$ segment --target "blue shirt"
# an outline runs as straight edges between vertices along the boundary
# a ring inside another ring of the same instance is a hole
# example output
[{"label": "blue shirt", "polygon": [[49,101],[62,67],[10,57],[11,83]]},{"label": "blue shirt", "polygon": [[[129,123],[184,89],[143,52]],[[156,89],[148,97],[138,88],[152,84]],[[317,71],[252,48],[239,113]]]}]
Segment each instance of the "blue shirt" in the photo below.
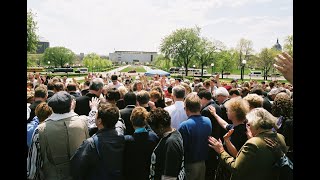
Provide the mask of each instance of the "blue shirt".
[{"label": "blue shirt", "polygon": [[39,120],[37,116],[35,116],[31,122],[27,124],[27,144],[29,148],[30,148],[32,136],[34,131],[39,124]]},{"label": "blue shirt", "polygon": [[193,115],[188,118],[188,120],[181,123],[178,129],[182,136],[185,155],[185,162],[187,163],[191,163],[206,160],[208,159],[208,152],[209,148],[208,143],[208,138],[211,134],[212,130],[212,125],[210,119],[207,117],[199,115]]}]

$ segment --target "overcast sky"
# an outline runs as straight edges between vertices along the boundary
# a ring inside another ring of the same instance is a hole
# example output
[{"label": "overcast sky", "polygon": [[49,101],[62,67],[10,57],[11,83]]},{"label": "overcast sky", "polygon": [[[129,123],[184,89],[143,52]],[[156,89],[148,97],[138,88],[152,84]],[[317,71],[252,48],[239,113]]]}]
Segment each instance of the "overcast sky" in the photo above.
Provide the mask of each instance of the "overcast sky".
[{"label": "overcast sky", "polygon": [[162,38],[179,28],[200,26],[201,30],[201,35],[210,39],[220,40],[228,47],[235,47],[240,38],[244,38],[252,40],[254,49],[256,52],[265,47],[269,47],[273,46],[278,38],[281,45],[283,45],[285,37],[293,34],[293,4],[292,0],[27,0],[27,10],[32,10],[36,15],[35,20],[38,24],[38,35],[44,39],[50,42],[50,47],[59,46],[63,46],[70,49],[77,54],[82,52],[86,54],[93,52],[102,55],[108,55],[115,50],[150,51],[155,51],[159,52],[159,48]]}]

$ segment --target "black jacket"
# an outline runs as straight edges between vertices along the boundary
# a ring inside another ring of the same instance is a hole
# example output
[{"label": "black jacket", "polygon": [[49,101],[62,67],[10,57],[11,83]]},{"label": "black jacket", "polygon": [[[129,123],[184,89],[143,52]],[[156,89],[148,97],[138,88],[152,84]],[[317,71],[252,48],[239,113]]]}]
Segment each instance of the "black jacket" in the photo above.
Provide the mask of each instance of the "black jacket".
[{"label": "black jacket", "polygon": [[125,108],[120,110],[121,117],[124,121],[126,128],[125,135],[131,135],[135,132],[134,131],[132,124],[130,120],[130,117],[132,112],[135,107],[134,105],[127,105]]},{"label": "black jacket", "polygon": [[130,180],[134,179],[141,180],[147,180],[149,176],[151,159],[151,155],[153,151],[159,140],[158,136],[152,131],[148,131],[150,132],[133,133],[133,135],[126,135],[125,138],[126,144],[125,142],[124,163],[124,175],[126,180]]},{"label": "black jacket", "polygon": [[94,136],[97,136],[99,153],[99,155],[92,137],[85,140],[81,146],[77,149],[75,153],[71,158],[71,174],[73,179],[82,180],[103,180],[107,179],[118,180],[123,180],[123,156],[125,144],[125,140],[123,135],[118,135],[117,131],[113,128],[114,129],[103,129],[99,130]]},{"label": "black jacket", "polygon": [[91,101],[92,97],[95,97],[100,98],[94,94],[88,93],[84,96],[83,96],[76,98],[76,106],[74,112],[78,114],[79,115],[84,115],[88,116],[90,111],[91,110],[89,105],[89,101]]}]

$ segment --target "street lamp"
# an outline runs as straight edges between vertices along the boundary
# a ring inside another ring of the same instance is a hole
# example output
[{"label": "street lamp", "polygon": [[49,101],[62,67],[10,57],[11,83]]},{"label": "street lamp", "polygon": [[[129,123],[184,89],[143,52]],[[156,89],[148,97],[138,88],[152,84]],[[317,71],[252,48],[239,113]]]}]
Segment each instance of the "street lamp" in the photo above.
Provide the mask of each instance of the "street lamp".
[{"label": "street lamp", "polygon": [[241,80],[243,81],[244,72],[244,68],[246,63],[246,60],[242,60],[241,73]]},{"label": "street lamp", "polygon": [[194,77],[195,69],[195,65],[193,65],[193,72],[192,70],[193,74],[193,79]]},{"label": "street lamp", "polygon": [[214,70],[213,72],[214,64],[215,63],[211,63],[212,73],[213,76],[214,74]]}]

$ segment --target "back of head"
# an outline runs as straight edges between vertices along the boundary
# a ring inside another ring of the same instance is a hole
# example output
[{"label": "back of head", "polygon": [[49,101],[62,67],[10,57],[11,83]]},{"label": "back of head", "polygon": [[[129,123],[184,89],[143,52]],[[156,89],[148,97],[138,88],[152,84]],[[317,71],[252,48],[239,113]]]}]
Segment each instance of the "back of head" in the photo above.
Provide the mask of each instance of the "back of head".
[{"label": "back of head", "polygon": [[124,100],[126,105],[136,105],[137,98],[136,94],[132,92],[129,92],[124,95]]},{"label": "back of head", "polygon": [[42,122],[49,117],[52,113],[53,112],[51,107],[45,102],[40,102],[42,103],[38,104],[35,110],[35,115],[38,117],[40,122]]},{"label": "back of head", "polygon": [[171,118],[168,112],[162,108],[158,107],[160,108],[158,108],[151,110],[147,119],[148,124],[150,125],[153,130],[159,129],[162,128],[167,128],[171,126]]},{"label": "back of head", "polygon": [[263,96],[263,90],[260,88],[255,88],[251,89],[250,93],[252,94],[256,94],[261,96],[262,94]]},{"label": "back of head", "polygon": [[107,90],[106,99],[109,101],[118,101],[120,98],[120,93],[118,89],[114,88],[110,88]]},{"label": "back of head", "polygon": [[100,118],[102,121],[102,125],[103,123],[104,128],[114,128],[116,123],[118,122],[120,116],[119,114],[119,110],[117,106],[113,104],[109,103],[100,103],[98,109],[98,114],[97,118]]},{"label": "back of head", "polygon": [[200,112],[201,108],[201,100],[197,94],[191,93],[187,95],[184,102],[186,110],[188,110],[193,113],[195,113]]},{"label": "back of head", "polygon": [[179,85],[174,87],[173,87],[172,91],[172,95],[179,99],[183,99],[185,97],[186,91],[185,87],[181,86],[183,85]]},{"label": "back of head", "polygon": [[43,85],[41,85],[37,87],[34,92],[34,97],[37,98],[46,98],[48,96],[48,92],[46,87]]},{"label": "back of head", "polygon": [[249,105],[251,109],[261,107],[263,107],[263,98],[260,96],[256,94],[249,94],[243,98],[244,100],[248,101]]},{"label": "back of head", "polygon": [[70,112],[71,103],[72,99],[70,94],[65,91],[60,91],[56,93],[49,99],[48,104],[52,109],[54,113],[61,114]]},{"label": "back of head", "polygon": [[221,87],[217,88],[217,90],[215,92],[215,96],[220,96],[218,95],[228,97],[229,95],[229,93],[227,89],[223,87]]},{"label": "back of head", "polygon": [[55,83],[54,84],[54,88],[55,92],[64,91],[65,89],[65,87],[63,83],[61,82],[57,82]]},{"label": "back of head", "polygon": [[199,91],[197,95],[198,95],[200,99],[205,98],[207,100],[211,100],[212,99],[212,95],[209,91],[205,90],[200,90],[202,91]]},{"label": "back of head", "polygon": [[68,92],[72,91],[76,91],[77,89],[77,85],[76,84],[72,82],[73,83],[68,83],[67,87],[67,91],[70,91]]},{"label": "back of head", "polygon": [[126,87],[124,86],[120,86],[118,89],[118,90],[120,94],[120,98],[123,98],[126,93],[128,93],[128,91]]},{"label": "back of head", "polygon": [[90,82],[89,89],[90,90],[98,91],[102,89],[104,84],[103,81],[103,79],[101,78],[96,78],[94,79]]},{"label": "back of head", "polygon": [[139,107],[141,106],[134,108],[130,117],[130,120],[133,126],[138,127],[144,127],[146,124],[146,120],[148,116],[148,114],[147,110],[143,107]]},{"label": "back of head", "polygon": [[259,129],[259,128],[267,130],[269,130],[276,126],[277,118],[273,116],[273,115],[263,108],[256,108],[252,110],[246,115],[246,119],[247,119],[249,124],[255,129]]},{"label": "back of head", "polygon": [[287,93],[281,92],[282,93],[278,93],[274,99],[272,106],[272,114],[277,117],[283,116],[284,117],[288,118],[292,118],[293,114],[293,101]]},{"label": "back of head", "polygon": [[144,90],[141,90],[141,91],[137,93],[137,100],[140,105],[145,104],[147,104],[149,102],[150,98],[150,96],[148,92]]}]

